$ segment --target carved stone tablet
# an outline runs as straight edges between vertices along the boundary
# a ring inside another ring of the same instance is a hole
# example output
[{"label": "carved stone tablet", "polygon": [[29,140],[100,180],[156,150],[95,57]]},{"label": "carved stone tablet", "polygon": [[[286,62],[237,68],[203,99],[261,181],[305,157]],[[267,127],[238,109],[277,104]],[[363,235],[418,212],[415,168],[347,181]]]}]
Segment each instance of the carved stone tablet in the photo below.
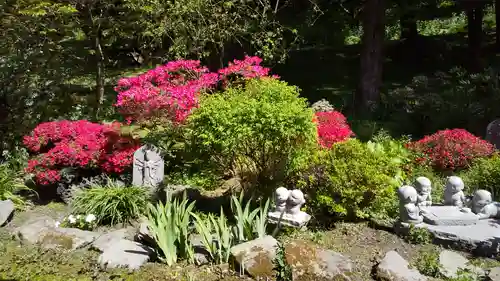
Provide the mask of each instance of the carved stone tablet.
[{"label": "carved stone tablet", "polygon": [[135,186],[158,187],[162,183],[164,176],[164,162],[162,158],[159,153],[158,149],[153,146],[147,145],[143,146],[134,153],[133,170],[133,177],[132,184]]}]

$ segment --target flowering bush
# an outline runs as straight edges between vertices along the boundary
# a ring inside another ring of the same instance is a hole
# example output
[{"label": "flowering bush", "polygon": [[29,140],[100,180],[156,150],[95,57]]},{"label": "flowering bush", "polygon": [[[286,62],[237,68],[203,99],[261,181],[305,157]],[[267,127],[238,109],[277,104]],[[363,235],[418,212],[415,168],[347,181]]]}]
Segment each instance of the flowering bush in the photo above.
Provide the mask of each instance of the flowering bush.
[{"label": "flowering bush", "polygon": [[326,148],[330,148],[334,143],[347,140],[349,138],[354,135],[352,131],[347,123],[346,118],[343,114],[337,111],[329,111],[325,112],[315,112],[315,121],[317,124],[318,137],[318,141],[321,146]]},{"label": "flowering bush", "polygon": [[63,120],[39,124],[30,135],[24,137],[23,141],[25,146],[32,152],[37,154],[34,158],[30,159],[26,171],[34,174],[37,182],[43,185],[58,182],[61,178],[61,169],[69,167],[80,169],[95,169],[110,173],[121,173],[131,166],[133,158],[133,154],[138,147],[138,143],[132,139],[119,136],[119,123],[108,124],[93,123],[85,120],[73,121]]},{"label": "flowering bush", "polygon": [[234,60],[228,67],[221,69],[217,72],[211,72],[205,67],[201,66],[199,61],[189,60],[183,60],[173,61],[158,67],[138,76],[120,79],[115,89],[118,93],[117,101],[115,105],[129,121],[145,121],[152,117],[161,117],[178,124],[184,121],[194,107],[198,107],[198,97],[200,93],[212,89],[221,84],[226,85],[233,76],[248,78],[267,76],[270,69],[260,66],[261,58],[248,56],[243,60]]},{"label": "flowering bush", "polygon": [[429,164],[439,170],[457,170],[469,166],[474,159],[491,155],[494,151],[494,146],[486,141],[481,139],[462,129],[452,129],[439,131],[432,135],[426,136],[422,139],[418,141],[409,143],[407,147],[412,150],[423,154],[417,159],[418,162]]},{"label": "flowering bush", "polygon": [[70,215],[62,220],[62,222],[57,221],[55,224],[56,227],[60,227],[77,228],[84,230],[91,230],[95,228],[97,226],[96,221],[96,216],[92,214],[88,214],[87,216],[81,215]]}]

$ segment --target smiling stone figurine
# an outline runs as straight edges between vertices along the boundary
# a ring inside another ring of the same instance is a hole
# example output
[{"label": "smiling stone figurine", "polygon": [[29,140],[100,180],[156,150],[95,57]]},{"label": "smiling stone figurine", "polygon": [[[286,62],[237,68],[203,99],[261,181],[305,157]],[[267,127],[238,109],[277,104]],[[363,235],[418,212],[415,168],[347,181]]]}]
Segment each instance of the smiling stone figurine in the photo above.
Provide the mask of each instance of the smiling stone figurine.
[{"label": "smiling stone figurine", "polygon": [[286,211],[287,201],[290,196],[291,191],[290,191],[284,187],[280,187],[276,189],[275,194],[275,200],[276,204],[275,211],[278,212],[282,213]]},{"label": "smiling stone figurine", "polygon": [[477,190],[474,194],[472,201],[472,211],[481,219],[496,218],[500,218],[500,203],[492,201],[492,197],[490,192],[485,190]]},{"label": "smiling stone figurine", "polygon": [[420,209],[417,205],[418,194],[415,188],[411,186],[407,185],[399,188],[398,193],[400,201],[400,207],[399,205],[400,213],[400,218],[402,222],[411,223],[421,223],[423,220],[423,216],[420,215]]},{"label": "smiling stone figurine", "polygon": [[464,192],[463,193],[464,187],[464,183],[461,178],[460,178],[456,176],[451,176],[447,178],[447,182],[445,187],[444,196],[444,204],[447,205],[455,206],[460,207],[464,207],[464,202],[465,204],[466,198]]},{"label": "smiling stone figurine", "polygon": [[428,178],[424,177],[418,177],[415,182],[414,184],[416,189],[418,193],[417,200],[417,206],[422,207],[431,206],[432,204],[432,199],[431,195],[432,187],[431,181]]}]

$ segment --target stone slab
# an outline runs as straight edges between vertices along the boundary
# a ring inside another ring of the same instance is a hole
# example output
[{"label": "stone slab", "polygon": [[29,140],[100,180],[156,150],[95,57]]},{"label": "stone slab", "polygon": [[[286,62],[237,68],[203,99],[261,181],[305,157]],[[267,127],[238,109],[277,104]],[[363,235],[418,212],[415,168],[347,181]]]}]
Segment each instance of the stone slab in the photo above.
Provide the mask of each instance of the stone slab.
[{"label": "stone slab", "polygon": [[[268,222],[272,224],[276,224],[280,223],[281,225],[298,228],[302,228],[306,226],[309,221],[310,221],[311,217],[310,215],[306,213],[302,213],[302,215],[298,217],[294,217],[286,215],[285,213],[281,218],[281,213],[282,212],[269,212],[268,215]],[[280,222],[280,216],[281,220]]]},{"label": "stone slab", "polygon": [[[415,227],[427,228],[434,236],[438,242],[448,245],[456,249],[470,251],[477,255],[489,257],[500,253],[500,220],[496,219],[487,219],[485,220],[480,220],[474,225],[457,226],[437,225],[432,225],[425,223],[416,224]],[[399,223],[396,227],[396,231],[407,230],[407,225]]]},{"label": "stone slab", "polygon": [[433,225],[458,226],[472,225],[476,224],[479,220],[475,214],[471,212],[462,212],[458,207],[454,206],[429,206],[424,209],[427,213],[422,214],[424,218],[424,222]]}]

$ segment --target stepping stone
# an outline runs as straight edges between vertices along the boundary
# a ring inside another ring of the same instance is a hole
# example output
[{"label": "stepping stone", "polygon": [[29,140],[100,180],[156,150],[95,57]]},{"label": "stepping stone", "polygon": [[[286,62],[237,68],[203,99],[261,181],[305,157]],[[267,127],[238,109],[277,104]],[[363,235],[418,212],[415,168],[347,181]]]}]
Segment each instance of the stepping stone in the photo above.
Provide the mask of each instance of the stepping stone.
[{"label": "stepping stone", "polygon": [[102,268],[126,268],[130,270],[137,270],[143,265],[150,260],[154,253],[153,249],[136,242],[124,239],[118,240],[112,240],[102,253],[98,258],[98,262]]}]

